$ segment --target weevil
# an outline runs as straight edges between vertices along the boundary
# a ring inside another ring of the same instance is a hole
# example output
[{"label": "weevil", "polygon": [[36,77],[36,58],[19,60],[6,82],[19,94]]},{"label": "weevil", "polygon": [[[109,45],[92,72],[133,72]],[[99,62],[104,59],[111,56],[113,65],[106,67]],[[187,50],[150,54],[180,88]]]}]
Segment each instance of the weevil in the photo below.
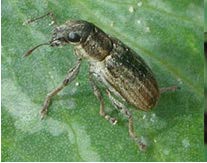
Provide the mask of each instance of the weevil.
[{"label": "weevil", "polygon": [[[46,96],[41,112],[41,118],[44,118],[47,113],[51,99],[54,96],[70,83],[77,77],[83,58],[89,62],[89,80],[93,89],[94,94],[100,102],[100,107],[99,114],[111,123],[116,125],[117,120],[105,112],[104,108],[103,91],[101,91],[99,84],[101,83],[104,87],[106,95],[108,96],[114,107],[124,115],[128,120],[128,130],[129,134],[142,151],[146,148],[146,143],[141,140],[141,136],[137,136],[134,131],[133,118],[131,113],[125,105],[126,103],[144,111],[148,111],[156,105],[160,96],[160,93],[169,90],[176,90],[176,86],[159,89],[158,84],[152,71],[142,58],[134,51],[118,39],[107,34],[92,23],[82,20],[70,20],[61,25],[55,27],[50,41],[36,46],[27,52],[24,56],[28,56],[37,48],[43,45],[48,45],[52,47],[64,46],[70,44],[74,46],[74,52],[78,59],[74,67],[69,70],[65,78],[61,84],[49,93]],[[47,13],[47,14],[37,18],[29,20],[27,24],[46,16],[50,16],[54,19],[53,13]]]}]

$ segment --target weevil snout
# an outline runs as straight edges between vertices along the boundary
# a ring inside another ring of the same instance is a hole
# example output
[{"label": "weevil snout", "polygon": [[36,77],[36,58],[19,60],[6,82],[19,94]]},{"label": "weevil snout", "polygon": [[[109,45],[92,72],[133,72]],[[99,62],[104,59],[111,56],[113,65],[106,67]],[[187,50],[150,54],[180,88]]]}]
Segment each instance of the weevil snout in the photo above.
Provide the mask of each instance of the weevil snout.
[{"label": "weevil snout", "polygon": [[55,46],[65,45],[67,42],[68,44],[67,33],[65,30],[66,27],[64,25],[62,26],[56,27],[53,32],[51,41],[50,42],[50,46],[54,47]]},{"label": "weevil snout", "polygon": [[62,46],[66,44],[66,42],[68,41],[63,38],[57,38],[59,39],[54,39],[50,41],[50,46],[53,47],[58,46]]}]

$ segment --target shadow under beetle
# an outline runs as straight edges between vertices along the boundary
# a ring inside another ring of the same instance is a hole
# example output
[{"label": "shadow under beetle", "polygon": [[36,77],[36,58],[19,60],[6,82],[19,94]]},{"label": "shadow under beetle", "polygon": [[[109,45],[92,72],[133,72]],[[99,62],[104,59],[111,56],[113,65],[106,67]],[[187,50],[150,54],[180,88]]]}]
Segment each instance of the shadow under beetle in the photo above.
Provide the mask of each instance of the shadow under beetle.
[{"label": "shadow under beetle", "polygon": [[[82,59],[88,60],[90,65],[89,74],[89,78],[95,95],[100,102],[100,115],[113,124],[117,124],[117,120],[109,115],[104,110],[104,102],[101,90],[98,86],[98,82],[105,86],[106,93],[115,108],[128,118],[128,128],[129,134],[138,145],[141,151],[146,149],[146,143],[141,138],[141,136],[137,136],[134,131],[132,114],[130,112],[123,103],[129,103],[137,109],[147,111],[154,107],[159,99],[160,93],[170,90],[176,90],[176,86],[159,89],[157,82],[151,70],[141,57],[138,55],[131,49],[119,40],[104,33],[100,28],[89,22],[81,20],[71,20],[55,28],[51,40],[46,43],[40,44],[28,51],[24,56],[28,56],[37,48],[43,45],[48,45],[52,47],[61,46],[69,44],[74,45],[75,54],[78,58],[77,62],[73,68],[69,70],[65,78],[61,84],[47,95],[44,102],[43,107],[41,110],[41,118],[44,118],[47,112],[52,97],[54,96],[75,79],[78,74]],[[54,22],[56,22],[52,13],[48,13],[40,17],[26,21],[30,23],[46,16],[51,16]]]}]

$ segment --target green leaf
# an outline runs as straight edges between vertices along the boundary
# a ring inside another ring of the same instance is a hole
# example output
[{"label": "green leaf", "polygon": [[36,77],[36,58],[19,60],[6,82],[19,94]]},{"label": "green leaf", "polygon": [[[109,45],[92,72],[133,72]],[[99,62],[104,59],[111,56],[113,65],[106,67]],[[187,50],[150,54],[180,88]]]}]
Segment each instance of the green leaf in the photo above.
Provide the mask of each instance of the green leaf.
[{"label": "green leaf", "polygon": [[204,0],[204,32],[207,32],[207,0]]},{"label": "green leaf", "polygon": [[207,145],[205,145],[205,162],[207,159]]},{"label": "green leaf", "polygon": [[[32,1],[10,1],[2,0],[2,7],[2,161],[125,161],[204,161],[203,132],[203,93],[204,81],[203,76],[204,72],[203,49],[203,2],[190,0],[128,0],[124,1],[112,0],[105,1],[97,0],[68,0],[56,1],[52,0]],[[83,19],[93,23],[109,34],[119,39],[137,52],[151,67],[161,87],[176,85],[181,87],[181,90],[162,94],[158,104],[151,112],[145,112],[131,108],[135,122],[135,131],[150,141],[146,152],[141,152],[128,134],[127,121],[121,114],[116,111],[105,96],[107,112],[120,120],[117,125],[113,126],[99,116],[99,103],[94,96],[88,80],[88,62],[85,61],[76,80],[54,98],[46,119],[41,121],[38,114],[47,93],[57,86],[63,80],[67,70],[75,64],[76,59],[72,46],[66,46],[62,48],[41,47],[26,59],[21,56],[31,47],[50,39],[53,27],[49,25],[51,21],[45,18],[24,27],[23,23],[26,19],[38,17],[49,11],[53,12],[59,24],[71,19]]]}]

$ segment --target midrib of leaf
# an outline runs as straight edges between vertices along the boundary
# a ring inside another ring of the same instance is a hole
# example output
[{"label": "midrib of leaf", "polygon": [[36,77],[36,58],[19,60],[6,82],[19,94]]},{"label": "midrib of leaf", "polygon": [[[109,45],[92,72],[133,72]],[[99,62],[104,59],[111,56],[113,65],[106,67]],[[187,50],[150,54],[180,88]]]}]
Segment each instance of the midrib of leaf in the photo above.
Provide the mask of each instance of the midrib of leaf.
[{"label": "midrib of leaf", "polygon": [[[151,57],[155,62],[162,66],[170,72],[177,78],[178,78],[182,79],[191,90],[197,94],[198,98],[201,98],[203,96],[203,92],[201,91],[204,89],[197,85],[190,81],[193,81],[185,76],[187,75],[181,73],[177,70],[172,65],[168,64],[169,65],[163,64],[165,63],[161,59],[157,57],[151,52],[145,48],[141,47],[140,45],[136,43],[132,40],[127,37],[120,32],[118,32],[109,26],[105,24],[88,9],[86,4],[81,1],[74,1],[74,4],[77,3],[84,7],[82,8],[81,9],[85,8],[84,9],[86,13],[87,12],[91,20],[94,20],[100,24],[106,29],[109,29],[109,31],[113,31],[116,35],[121,37],[135,47],[137,47],[142,50],[144,54]],[[169,16],[173,16],[171,13]],[[181,18],[180,20],[182,20]]]}]

